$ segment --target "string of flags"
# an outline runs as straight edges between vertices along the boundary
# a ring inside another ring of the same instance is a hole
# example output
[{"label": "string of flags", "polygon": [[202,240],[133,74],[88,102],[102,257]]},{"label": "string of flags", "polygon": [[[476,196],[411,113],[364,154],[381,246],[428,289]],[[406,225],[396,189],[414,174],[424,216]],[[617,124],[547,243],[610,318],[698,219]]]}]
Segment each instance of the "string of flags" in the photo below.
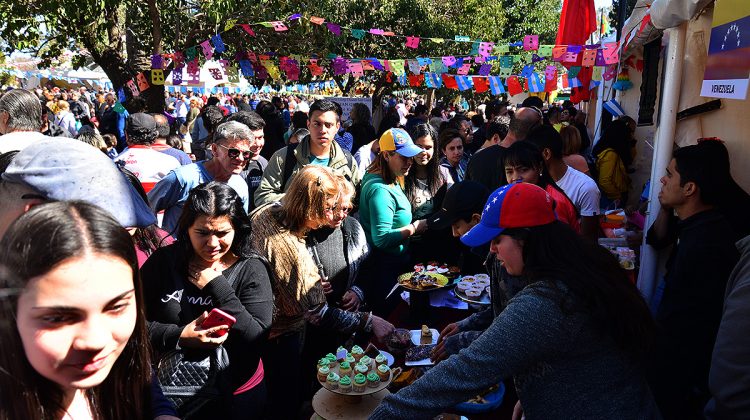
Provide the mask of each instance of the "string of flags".
[{"label": "string of flags", "polygon": [[[611,80],[617,76],[620,49],[618,42],[589,45],[540,45],[538,35],[526,35],[522,41],[505,44],[475,40],[457,34],[453,39],[439,38],[425,38],[409,35],[402,35],[375,28],[367,30],[340,25],[315,16],[305,17],[296,13],[283,21],[275,21],[239,24],[235,21],[228,21],[224,30],[185,50],[151,56],[151,72],[141,72],[118,89],[118,99],[123,103],[128,95],[136,96],[153,85],[165,85],[165,68],[172,64],[171,85],[195,85],[200,83],[201,59],[209,63],[208,72],[214,80],[227,80],[229,84],[239,83],[241,77],[278,81],[297,82],[302,71],[308,71],[315,79],[329,75],[363,77],[367,71],[383,71],[396,76],[399,83],[406,86],[444,87],[461,91],[473,89],[478,93],[490,91],[494,95],[507,93],[512,96],[525,91],[540,92],[557,90],[560,84],[563,88],[584,86],[578,75],[584,69],[582,80],[592,88],[602,80]],[[255,38],[257,27],[273,28],[275,32],[286,32],[303,18],[315,25],[325,26],[334,36],[342,36],[346,33],[361,40],[365,35],[399,37],[404,38],[406,47],[415,51],[423,40],[439,43],[449,42],[472,43],[472,51],[467,55],[382,59],[374,57],[360,58],[347,58],[332,54],[324,58],[294,54],[285,56],[272,52],[261,54],[239,49],[231,60],[224,57],[227,47],[221,35],[238,27],[249,38]],[[513,68],[523,66],[520,73],[514,75]],[[541,61],[553,61],[546,65]]]}]

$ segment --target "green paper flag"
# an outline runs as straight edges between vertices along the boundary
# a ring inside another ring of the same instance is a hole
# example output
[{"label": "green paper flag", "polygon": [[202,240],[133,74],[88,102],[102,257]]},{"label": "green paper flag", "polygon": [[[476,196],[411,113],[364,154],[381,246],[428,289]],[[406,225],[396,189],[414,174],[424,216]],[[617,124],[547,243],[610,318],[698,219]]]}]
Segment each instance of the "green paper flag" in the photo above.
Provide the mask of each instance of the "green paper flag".
[{"label": "green paper flag", "polygon": [[455,41],[464,42],[471,42],[471,41],[470,37],[466,36],[456,35],[454,39]]},{"label": "green paper flag", "polygon": [[187,61],[192,61],[196,56],[197,55],[197,51],[196,47],[191,47],[186,50],[185,55],[187,59]]},{"label": "green paper flag", "polygon": [[260,26],[261,25],[268,28],[273,26],[274,25],[270,22],[260,22]]},{"label": "green paper flag", "polygon": [[357,39],[362,39],[365,35],[366,33],[367,32],[361,29],[351,29],[351,33],[353,37]]},{"label": "green paper flag", "polygon": [[400,59],[396,60],[394,60],[390,61],[390,63],[391,69],[394,74],[399,75],[405,74],[404,61]]},{"label": "green paper flag", "polygon": [[553,45],[540,45],[537,54],[541,57],[549,57],[552,55]]},{"label": "green paper flag", "polygon": [[126,111],[126,110],[123,105],[119,102],[118,102],[114,105],[113,109],[115,112],[121,114]]},{"label": "green paper flag", "polygon": [[225,25],[224,30],[227,31],[233,28],[235,25],[237,21],[236,19],[231,19],[227,21]]},{"label": "green paper flag", "polygon": [[509,53],[509,46],[506,44],[502,45],[496,45],[494,49],[495,53],[499,55]]}]

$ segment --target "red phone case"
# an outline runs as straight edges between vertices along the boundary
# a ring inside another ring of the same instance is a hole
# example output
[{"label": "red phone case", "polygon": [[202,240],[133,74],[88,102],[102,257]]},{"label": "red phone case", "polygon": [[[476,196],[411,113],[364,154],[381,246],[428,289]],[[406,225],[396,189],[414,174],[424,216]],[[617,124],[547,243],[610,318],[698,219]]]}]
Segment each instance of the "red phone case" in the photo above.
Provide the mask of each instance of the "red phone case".
[{"label": "red phone case", "polygon": [[[201,328],[206,329],[215,327],[225,325],[231,328],[236,322],[236,319],[232,316],[221,310],[216,308],[213,308],[201,325]],[[226,334],[229,330],[221,330],[214,335],[218,336],[222,336]]]}]

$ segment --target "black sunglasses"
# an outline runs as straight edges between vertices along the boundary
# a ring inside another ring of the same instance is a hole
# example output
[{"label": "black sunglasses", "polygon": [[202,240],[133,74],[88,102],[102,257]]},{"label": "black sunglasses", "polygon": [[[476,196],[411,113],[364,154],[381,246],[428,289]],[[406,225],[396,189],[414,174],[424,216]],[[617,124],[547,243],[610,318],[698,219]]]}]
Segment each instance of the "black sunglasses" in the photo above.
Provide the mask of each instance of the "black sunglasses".
[{"label": "black sunglasses", "polygon": [[234,148],[230,148],[220,144],[217,144],[217,145],[226,149],[227,149],[227,153],[230,158],[235,159],[236,159],[242,154],[244,160],[248,160],[252,157],[252,152],[248,150],[246,151],[242,151],[238,149]]}]

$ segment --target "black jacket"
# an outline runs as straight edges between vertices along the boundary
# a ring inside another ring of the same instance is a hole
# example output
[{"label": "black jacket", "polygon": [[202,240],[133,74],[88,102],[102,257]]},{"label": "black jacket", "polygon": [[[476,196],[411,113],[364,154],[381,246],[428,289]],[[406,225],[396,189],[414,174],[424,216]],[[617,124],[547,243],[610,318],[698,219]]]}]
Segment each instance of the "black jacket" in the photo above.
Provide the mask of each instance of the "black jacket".
[{"label": "black jacket", "polygon": [[[210,282],[201,290],[187,280],[187,264],[181,256],[179,244],[175,243],[155,251],[141,268],[141,275],[144,286],[144,299],[146,306],[146,317],[149,322],[149,333],[151,344],[157,354],[177,348],[179,338],[184,326],[191,322],[203,312],[218,308],[235,317],[237,321],[232,327],[224,344],[230,359],[231,383],[233,390],[245,383],[256,370],[260,356],[260,348],[266,337],[272,321],[273,299],[267,266],[260,258],[241,259]],[[235,270],[239,270],[232,288],[228,282],[227,278]]]}]

